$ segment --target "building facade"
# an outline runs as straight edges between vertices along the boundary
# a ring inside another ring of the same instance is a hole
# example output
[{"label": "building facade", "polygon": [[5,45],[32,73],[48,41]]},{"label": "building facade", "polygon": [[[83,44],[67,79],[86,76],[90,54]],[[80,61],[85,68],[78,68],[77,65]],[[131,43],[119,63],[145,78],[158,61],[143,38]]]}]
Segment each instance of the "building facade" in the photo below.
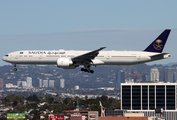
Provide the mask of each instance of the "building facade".
[{"label": "building facade", "polygon": [[28,87],[32,87],[32,78],[31,77],[27,77],[26,79],[27,85]]},{"label": "building facade", "polygon": [[162,108],[165,110],[176,110],[177,108],[177,97],[176,99],[177,93],[177,83],[122,83],[121,86],[121,109],[124,110],[154,110],[157,108]]},{"label": "building facade", "polygon": [[154,67],[156,68],[152,68],[150,71],[150,77],[151,81],[155,81],[153,82],[157,81],[158,83],[159,79],[159,72],[158,68]]},{"label": "building facade", "polygon": [[120,89],[120,87],[121,83],[125,83],[125,72],[123,70],[119,70],[117,73],[116,78],[116,89]]},{"label": "building facade", "polygon": [[3,88],[3,80],[4,79],[0,78],[0,88]]},{"label": "building facade", "polygon": [[174,81],[174,69],[172,67],[168,67],[166,68],[165,69],[165,79],[168,83],[169,82],[173,83]]},{"label": "building facade", "polygon": [[43,80],[43,87],[48,88],[48,80]]},{"label": "building facade", "polygon": [[65,79],[60,79],[60,87],[63,88],[65,87]]},{"label": "building facade", "polygon": [[43,79],[39,79],[39,87],[42,88],[43,87],[42,80]]},{"label": "building facade", "polygon": [[[122,83],[121,86],[121,110],[124,110],[124,113],[144,113],[145,116],[156,116],[165,118],[165,120],[176,120],[177,118],[177,83],[152,83],[148,82],[150,83]],[[158,108],[163,108],[163,112],[162,114],[158,113],[159,114],[155,113],[155,109]]]},{"label": "building facade", "polygon": [[54,88],[54,82],[56,81],[52,80],[49,80],[49,87]]}]

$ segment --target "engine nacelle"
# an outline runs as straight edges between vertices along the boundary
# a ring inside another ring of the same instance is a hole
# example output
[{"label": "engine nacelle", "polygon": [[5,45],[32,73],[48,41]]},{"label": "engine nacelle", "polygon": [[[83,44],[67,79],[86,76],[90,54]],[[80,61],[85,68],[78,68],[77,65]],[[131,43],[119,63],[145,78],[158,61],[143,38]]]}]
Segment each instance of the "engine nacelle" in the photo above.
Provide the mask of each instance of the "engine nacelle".
[{"label": "engine nacelle", "polygon": [[67,69],[75,69],[75,65],[74,67],[72,60],[68,58],[60,58],[58,59],[57,60],[57,67]]}]

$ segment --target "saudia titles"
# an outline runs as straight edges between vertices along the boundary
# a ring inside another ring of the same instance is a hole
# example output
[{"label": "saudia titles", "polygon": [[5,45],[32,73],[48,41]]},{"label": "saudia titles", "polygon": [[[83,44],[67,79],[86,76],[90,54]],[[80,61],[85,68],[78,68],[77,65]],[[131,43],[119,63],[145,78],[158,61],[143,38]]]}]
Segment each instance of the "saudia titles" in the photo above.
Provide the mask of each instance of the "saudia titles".
[{"label": "saudia titles", "polygon": [[157,40],[153,43],[153,47],[157,50],[161,50],[163,47],[162,41],[159,39]]},{"label": "saudia titles", "polygon": [[53,52],[49,51],[45,52],[47,51],[28,51],[28,54],[50,54],[48,55],[52,54],[56,54],[54,55],[59,54],[65,54],[65,52],[59,52],[53,51],[55,52],[51,51]]}]

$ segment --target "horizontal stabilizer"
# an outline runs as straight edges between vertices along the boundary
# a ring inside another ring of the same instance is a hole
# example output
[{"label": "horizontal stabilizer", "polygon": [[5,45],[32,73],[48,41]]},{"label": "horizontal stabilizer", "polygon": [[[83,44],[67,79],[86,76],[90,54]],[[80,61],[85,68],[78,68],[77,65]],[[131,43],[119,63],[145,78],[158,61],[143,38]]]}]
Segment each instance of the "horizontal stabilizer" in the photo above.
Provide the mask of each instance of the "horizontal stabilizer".
[{"label": "horizontal stabilizer", "polygon": [[170,57],[170,53],[160,53],[162,54],[159,54],[151,56],[150,55],[151,59],[152,60],[157,60],[161,59],[168,58]]}]

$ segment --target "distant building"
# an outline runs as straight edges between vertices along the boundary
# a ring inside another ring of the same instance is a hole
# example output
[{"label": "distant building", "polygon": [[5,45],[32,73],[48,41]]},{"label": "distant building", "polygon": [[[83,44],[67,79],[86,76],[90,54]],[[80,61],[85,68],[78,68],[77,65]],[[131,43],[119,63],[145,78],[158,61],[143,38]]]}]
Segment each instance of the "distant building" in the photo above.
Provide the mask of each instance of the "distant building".
[{"label": "distant building", "polygon": [[131,79],[134,79],[135,82],[138,82],[143,81],[142,77],[143,79],[143,75],[141,74],[133,73],[135,74],[131,74]]},{"label": "distant building", "polygon": [[42,88],[43,87],[42,80],[43,79],[39,79],[39,87]]},{"label": "distant building", "polygon": [[173,79],[174,75],[174,71],[172,67],[167,67],[169,68],[165,68],[165,79],[168,83],[169,82],[173,83],[174,82]]},{"label": "distant building", "polygon": [[3,88],[3,80],[4,79],[0,78],[0,88]]},{"label": "distant building", "polygon": [[49,80],[49,87],[55,88],[54,87],[54,82],[56,81],[52,80]]},{"label": "distant building", "polygon": [[25,81],[18,81],[17,83],[17,87],[26,87],[27,86],[27,82]]},{"label": "distant building", "polygon": [[60,79],[60,87],[63,88],[65,87],[65,79]]},{"label": "distant building", "polygon": [[48,86],[48,80],[43,80],[43,87],[47,88]]},{"label": "distant building", "polygon": [[121,83],[125,83],[125,72],[123,70],[119,70],[117,73],[116,78],[116,89],[120,89],[120,85]]},{"label": "distant building", "polygon": [[150,76],[149,75],[145,75],[144,77],[145,81],[150,81]]},{"label": "distant building", "polygon": [[125,83],[134,83],[134,79],[125,79]]},{"label": "distant building", "polygon": [[176,82],[177,80],[177,67],[175,67],[177,66],[173,67],[174,71],[173,80],[173,82]]},{"label": "distant building", "polygon": [[17,81],[17,87],[21,87],[22,85],[21,86],[21,81]]},{"label": "distant building", "polygon": [[7,83],[6,86],[6,88],[16,88],[18,86],[16,86],[11,83]]},{"label": "distant building", "polygon": [[27,86],[27,82],[25,81],[21,81],[22,85],[22,87],[26,87]]},{"label": "distant building", "polygon": [[79,86],[77,84],[74,88],[75,90],[79,90]]},{"label": "distant building", "polygon": [[159,79],[159,72],[158,68],[154,67],[156,68],[152,68],[150,71],[150,72],[151,81],[155,81],[153,82],[157,81],[158,83]]},{"label": "distant building", "polygon": [[26,78],[27,84],[28,87],[32,87],[32,78],[30,77],[28,77]]}]

